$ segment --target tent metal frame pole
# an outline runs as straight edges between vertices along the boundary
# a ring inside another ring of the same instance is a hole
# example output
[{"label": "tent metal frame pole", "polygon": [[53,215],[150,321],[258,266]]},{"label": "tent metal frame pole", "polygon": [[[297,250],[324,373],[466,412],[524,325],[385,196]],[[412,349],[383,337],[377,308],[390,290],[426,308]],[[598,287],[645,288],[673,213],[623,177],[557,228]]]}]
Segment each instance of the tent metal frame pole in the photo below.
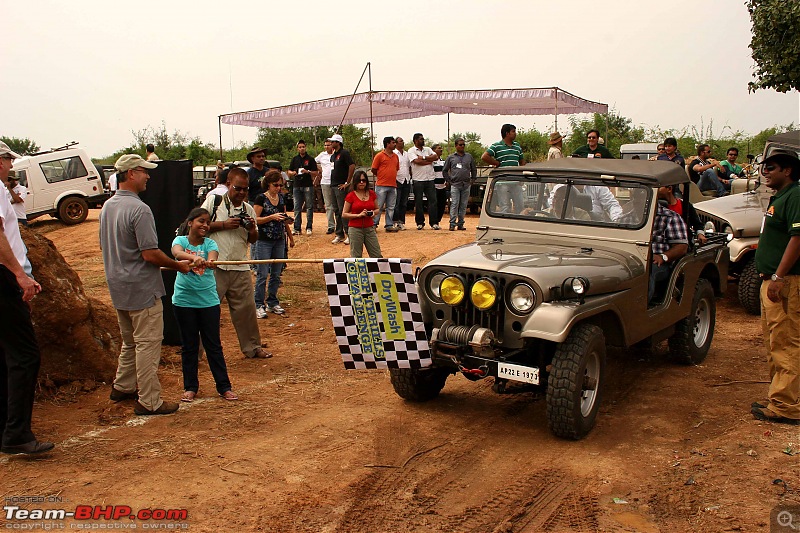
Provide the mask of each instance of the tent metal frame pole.
[{"label": "tent metal frame pole", "polygon": [[373,159],[375,155],[375,141],[373,125],[373,109],[372,96],[373,94],[371,78],[371,62],[367,62],[368,75],[369,89],[369,93],[370,121],[370,151]]},{"label": "tent metal frame pole", "polygon": [[220,115],[218,118],[219,140],[219,142],[220,160],[224,160],[223,154],[222,137],[221,120],[222,116]]},{"label": "tent metal frame pole", "polygon": [[354,98],[357,93],[360,84],[363,79],[364,75],[370,67],[370,62],[367,62],[364,71],[363,71],[355,88],[345,111],[336,132],[340,134],[342,126]]},{"label": "tent metal frame pole", "polygon": [[451,152],[450,147],[451,138],[450,131],[450,114],[448,111],[447,116],[447,145],[449,154]]},{"label": "tent metal frame pole", "polygon": [[554,131],[558,132],[558,87],[555,87],[555,101],[554,105],[555,109],[555,129]]}]

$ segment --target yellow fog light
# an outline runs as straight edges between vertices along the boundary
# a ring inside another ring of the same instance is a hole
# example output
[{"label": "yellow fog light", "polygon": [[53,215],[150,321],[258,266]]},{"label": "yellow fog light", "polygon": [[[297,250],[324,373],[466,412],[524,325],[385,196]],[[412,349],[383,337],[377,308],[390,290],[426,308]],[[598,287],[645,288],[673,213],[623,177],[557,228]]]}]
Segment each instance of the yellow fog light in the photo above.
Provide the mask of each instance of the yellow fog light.
[{"label": "yellow fog light", "polygon": [[439,293],[442,300],[447,304],[452,306],[457,305],[462,302],[465,294],[465,288],[461,279],[456,276],[451,275],[444,278],[441,282]]},{"label": "yellow fog light", "polygon": [[488,279],[481,279],[474,283],[471,289],[471,298],[472,302],[478,309],[485,310],[491,308],[494,304],[496,300],[496,289],[494,284]]}]

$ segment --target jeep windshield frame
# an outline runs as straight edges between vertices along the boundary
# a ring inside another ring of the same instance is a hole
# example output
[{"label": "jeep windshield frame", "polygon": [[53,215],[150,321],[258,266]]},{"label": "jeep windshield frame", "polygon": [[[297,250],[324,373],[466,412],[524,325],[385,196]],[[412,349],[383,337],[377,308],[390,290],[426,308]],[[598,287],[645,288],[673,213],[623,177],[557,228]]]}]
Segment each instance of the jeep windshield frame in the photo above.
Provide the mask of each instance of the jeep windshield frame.
[{"label": "jeep windshield frame", "polygon": [[620,179],[610,176],[603,180],[564,175],[554,175],[504,174],[500,173],[493,176],[486,193],[486,212],[490,217],[582,226],[604,227],[635,230],[641,229],[649,220],[648,215],[654,195],[653,185],[636,180]]}]

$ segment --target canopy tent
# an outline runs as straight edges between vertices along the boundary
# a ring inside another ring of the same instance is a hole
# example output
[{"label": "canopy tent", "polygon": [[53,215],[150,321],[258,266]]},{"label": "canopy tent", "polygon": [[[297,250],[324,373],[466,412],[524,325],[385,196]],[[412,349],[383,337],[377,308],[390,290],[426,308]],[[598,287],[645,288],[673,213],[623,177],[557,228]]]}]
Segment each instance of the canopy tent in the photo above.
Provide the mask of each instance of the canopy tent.
[{"label": "canopy tent", "polygon": [[459,114],[500,115],[550,115],[588,113],[608,113],[608,105],[578,97],[557,87],[545,88],[441,91],[372,91],[278,107],[220,115],[220,124],[239,125],[266,128],[309,127],[318,126],[337,126],[343,124],[361,124],[391,121],[452,113]]}]

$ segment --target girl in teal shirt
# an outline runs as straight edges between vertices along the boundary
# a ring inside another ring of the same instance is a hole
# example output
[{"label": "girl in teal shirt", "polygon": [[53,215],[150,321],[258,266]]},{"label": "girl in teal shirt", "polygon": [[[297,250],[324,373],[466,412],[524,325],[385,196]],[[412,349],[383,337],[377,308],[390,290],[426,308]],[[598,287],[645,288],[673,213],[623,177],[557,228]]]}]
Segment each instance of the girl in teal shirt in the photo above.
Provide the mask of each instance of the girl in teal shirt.
[{"label": "girl in teal shirt", "polygon": [[198,368],[199,337],[203,344],[218,393],[226,400],[237,400],[238,396],[232,391],[220,339],[220,304],[216,289],[216,282],[212,270],[214,261],[218,256],[218,245],[206,236],[210,227],[210,214],[205,208],[194,208],[178,231],[184,235],[177,235],[172,244],[172,253],[176,260],[189,260],[193,269],[187,274],[177,273],[172,300],[174,313],[179,326],[182,342],[182,366],[185,388],[181,401],[192,402],[199,391]]}]

